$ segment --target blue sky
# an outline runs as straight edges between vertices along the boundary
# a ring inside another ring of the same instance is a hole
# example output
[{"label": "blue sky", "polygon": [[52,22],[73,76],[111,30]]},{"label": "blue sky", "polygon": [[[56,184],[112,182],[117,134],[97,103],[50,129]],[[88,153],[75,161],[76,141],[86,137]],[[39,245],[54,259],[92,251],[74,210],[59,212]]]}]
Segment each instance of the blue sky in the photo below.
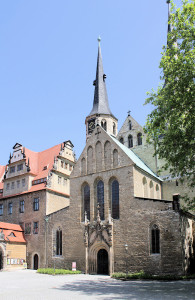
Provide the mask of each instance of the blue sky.
[{"label": "blue sky", "polygon": [[[0,114],[1,126],[0,165],[6,165],[13,146],[17,142],[34,151],[42,151],[57,144],[70,139],[75,147],[77,159],[85,145],[85,118],[90,112],[92,107],[94,90],[93,83],[95,76],[98,45],[97,38],[100,34],[102,39],[101,43],[104,71],[107,76],[106,82],[109,102],[112,113],[119,119],[119,129],[126,118],[129,108],[132,116],[143,126],[151,109],[149,105],[143,107],[146,97],[146,92],[157,87],[160,81],[160,69],[158,68],[161,56],[162,45],[166,44],[167,24],[167,7],[166,0],[141,0],[137,1],[127,0],[71,0],[8,0],[0,2]],[[175,0],[177,7],[181,6],[181,0]]]}]

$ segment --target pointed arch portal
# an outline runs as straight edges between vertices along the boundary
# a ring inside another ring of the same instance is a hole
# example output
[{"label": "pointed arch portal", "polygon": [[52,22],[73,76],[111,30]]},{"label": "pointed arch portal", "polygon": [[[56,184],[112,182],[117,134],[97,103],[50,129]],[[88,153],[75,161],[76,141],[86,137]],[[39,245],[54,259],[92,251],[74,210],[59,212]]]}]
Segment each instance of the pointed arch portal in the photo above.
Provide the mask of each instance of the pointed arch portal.
[{"label": "pointed arch portal", "polygon": [[107,275],[109,274],[108,257],[108,252],[104,249],[100,249],[97,254],[97,274],[102,274]]}]

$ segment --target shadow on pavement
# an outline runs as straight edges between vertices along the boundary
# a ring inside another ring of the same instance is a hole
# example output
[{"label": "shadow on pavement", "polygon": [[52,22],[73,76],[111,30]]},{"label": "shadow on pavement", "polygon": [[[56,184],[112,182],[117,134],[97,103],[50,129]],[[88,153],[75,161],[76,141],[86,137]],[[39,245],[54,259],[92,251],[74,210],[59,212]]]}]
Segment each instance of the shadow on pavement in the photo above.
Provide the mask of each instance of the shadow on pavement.
[{"label": "shadow on pavement", "polygon": [[90,280],[75,281],[75,283],[68,283],[56,289],[67,291],[79,291],[81,295],[87,295],[102,296],[102,299],[121,299],[143,299],[141,300],[150,299],[179,299],[186,300],[195,299],[195,280],[187,281],[164,282],[150,281],[132,281],[124,282],[112,279],[108,278],[109,279]]}]

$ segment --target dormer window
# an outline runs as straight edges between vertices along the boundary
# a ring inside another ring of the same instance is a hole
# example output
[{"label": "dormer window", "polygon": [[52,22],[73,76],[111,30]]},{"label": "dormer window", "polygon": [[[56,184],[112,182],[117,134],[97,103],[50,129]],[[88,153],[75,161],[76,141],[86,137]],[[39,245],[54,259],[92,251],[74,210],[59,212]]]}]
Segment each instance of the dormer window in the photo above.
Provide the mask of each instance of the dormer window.
[{"label": "dormer window", "polygon": [[15,171],[15,166],[11,166],[13,167],[10,167],[10,173],[14,173]]},{"label": "dormer window", "polygon": [[21,164],[17,166],[17,171],[19,171],[23,170],[23,164]]}]

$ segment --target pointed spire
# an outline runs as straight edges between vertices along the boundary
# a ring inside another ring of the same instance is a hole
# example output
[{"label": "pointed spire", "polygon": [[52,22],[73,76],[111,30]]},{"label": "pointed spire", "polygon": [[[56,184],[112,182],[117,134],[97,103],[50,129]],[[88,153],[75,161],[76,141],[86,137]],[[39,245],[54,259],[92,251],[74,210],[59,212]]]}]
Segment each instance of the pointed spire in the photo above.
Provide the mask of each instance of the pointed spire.
[{"label": "pointed spire", "polygon": [[101,53],[101,49],[100,44],[101,39],[99,36],[98,41],[98,54],[97,61],[96,78],[93,83],[94,87],[95,85],[94,98],[93,107],[91,113],[90,111],[90,115],[97,114],[107,114],[112,115],[112,114],[109,107],[107,93],[105,81],[106,77],[103,70],[103,66]]},{"label": "pointed spire", "polygon": [[170,0],[167,0],[166,2],[168,5],[168,33],[172,31],[171,24],[169,24],[170,16]]}]

